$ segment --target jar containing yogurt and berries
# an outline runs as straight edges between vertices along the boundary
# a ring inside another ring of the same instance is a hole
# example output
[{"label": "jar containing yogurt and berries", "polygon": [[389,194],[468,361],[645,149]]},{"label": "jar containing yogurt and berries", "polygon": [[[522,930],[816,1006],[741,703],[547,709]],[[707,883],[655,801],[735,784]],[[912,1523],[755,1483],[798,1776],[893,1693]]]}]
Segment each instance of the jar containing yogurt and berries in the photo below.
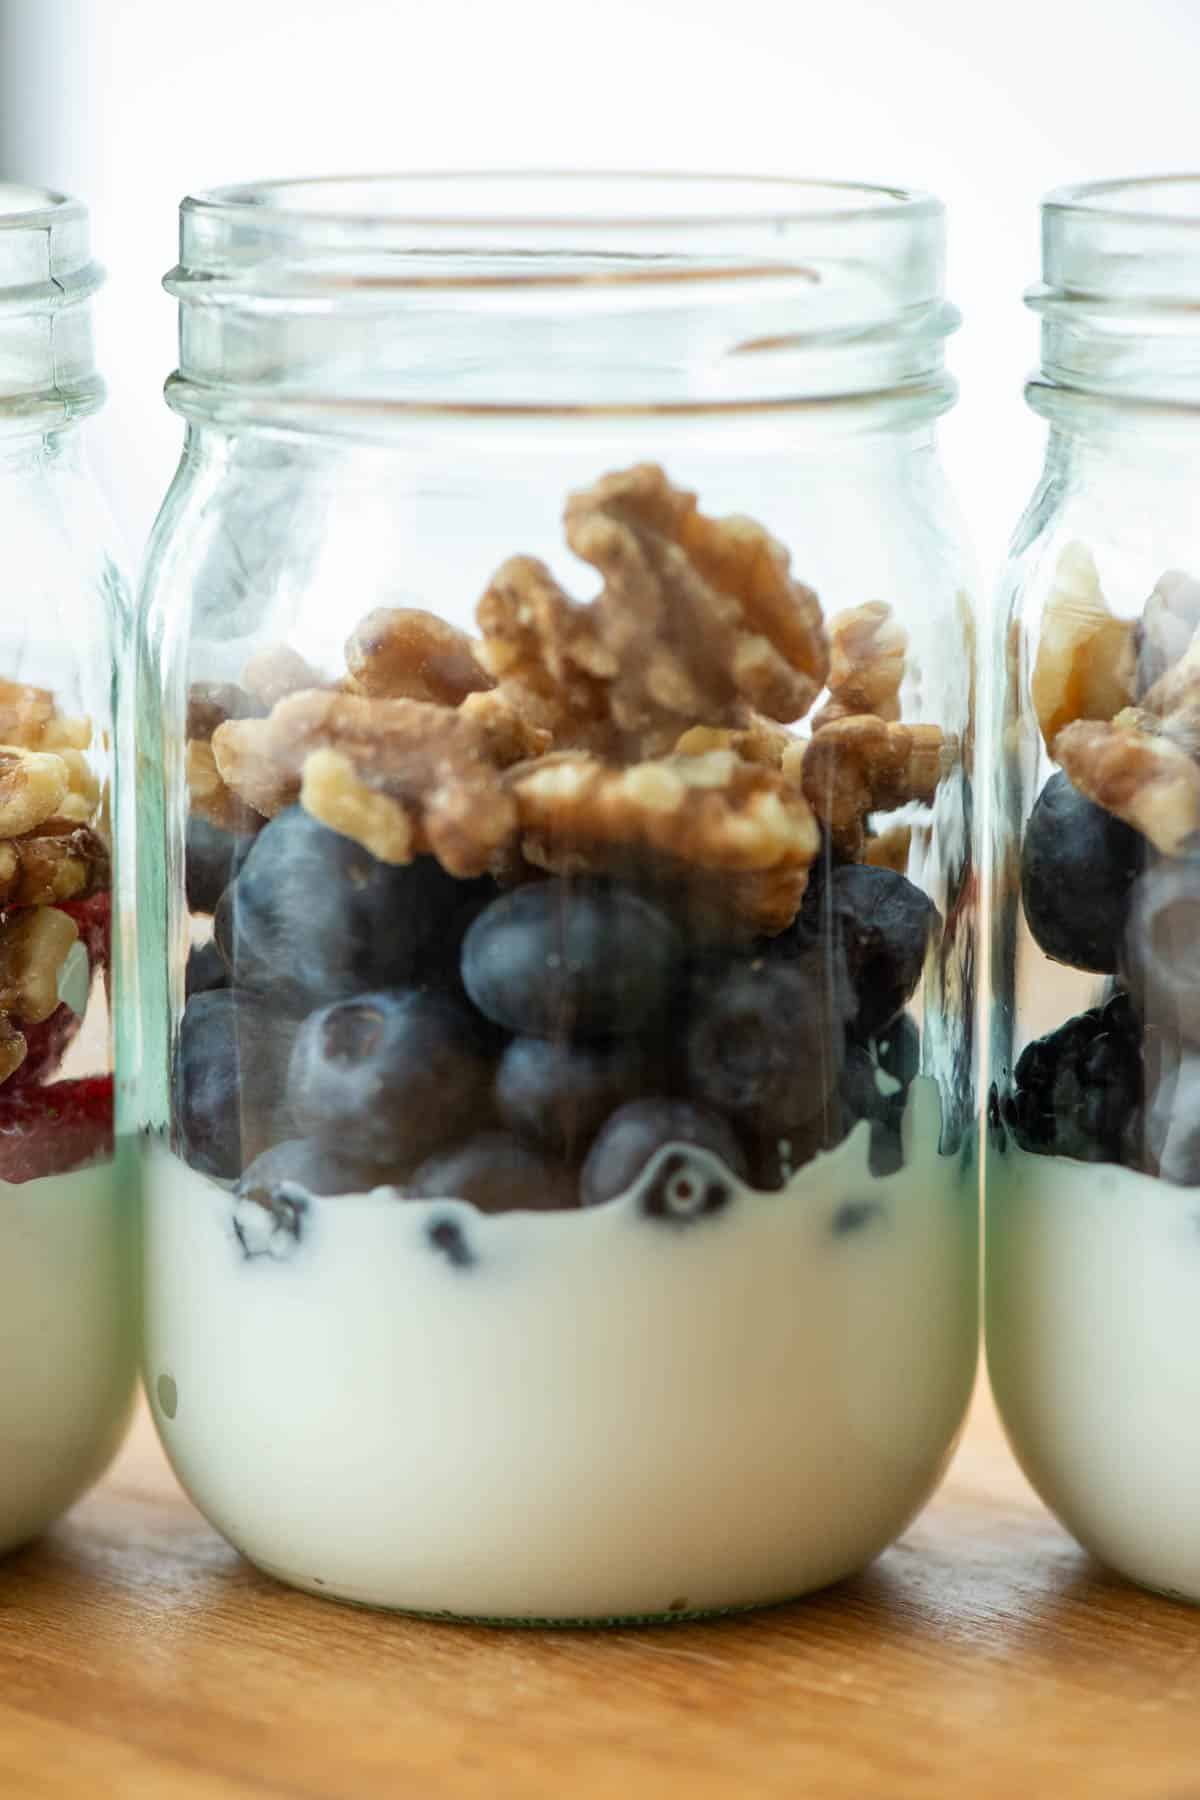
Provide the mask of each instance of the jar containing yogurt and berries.
[{"label": "jar containing yogurt and berries", "polygon": [[90,310],[101,276],[90,255],[87,213],[78,203],[41,189],[5,184],[0,185],[0,519],[4,603],[0,610],[0,1554],[30,1539],[67,1508],[101,1471],[119,1444],[133,1399],[137,1345],[132,1191],[114,1159],[109,980],[113,637],[126,610],[106,516],[85,460],[80,425],[104,398],[92,356]]},{"label": "jar containing yogurt and berries", "polygon": [[988,1355],[992,1381],[1011,1440],[1031,1481],[1081,1543],[1119,1571],[1148,1586],[1200,1600],[1200,1381],[1195,1296],[1200,1267],[1200,521],[1195,499],[1200,457],[1200,176],[1104,182],[1051,194],[1043,209],[1043,280],[1030,297],[1042,320],[1042,366],[1027,395],[1051,426],[1046,468],[1014,543],[1009,599],[992,660],[1008,677],[997,697],[991,860],[996,919],[988,1178]]},{"label": "jar containing yogurt and berries", "polygon": [[299,182],[230,189],[185,201],[178,269],[182,359],[168,396],[187,423],[183,461],[152,542],[140,627],[136,736],[141,892],[136,1127],[144,1141],[147,1381],[166,1450],[197,1505],[261,1568],[313,1591],[394,1608],[488,1619],[593,1620],[700,1613],[788,1598],[858,1569],[901,1532],[937,1482],[961,1422],[975,1371],[977,1222],[973,1084],[972,625],[963,564],[935,447],[935,421],[949,404],[940,206],[896,190],[769,180],[560,176],[452,176]]}]

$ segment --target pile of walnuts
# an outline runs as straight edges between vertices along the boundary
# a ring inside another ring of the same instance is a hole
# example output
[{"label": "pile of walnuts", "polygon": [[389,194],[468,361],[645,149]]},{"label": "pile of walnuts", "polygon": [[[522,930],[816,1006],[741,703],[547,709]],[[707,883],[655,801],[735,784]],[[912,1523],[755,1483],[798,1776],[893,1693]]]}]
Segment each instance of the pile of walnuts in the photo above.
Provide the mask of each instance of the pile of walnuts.
[{"label": "pile of walnuts", "polygon": [[[393,864],[429,852],[452,874],[520,881],[543,871],[615,872],[636,858],[668,878],[720,883],[727,902],[750,929],[778,933],[795,918],[824,832],[840,857],[870,857],[869,815],[932,799],[951,752],[939,728],[899,722],[907,640],[889,605],[874,601],[825,621],[816,594],[792,575],[786,550],[748,517],[709,518],[653,464],[610,474],[566,502],[566,543],[598,572],[604,585],[591,603],[574,601],[541,561],[516,555],[498,569],[477,607],[478,639],[419,609],[373,610],[346,642],[344,678],[327,685],[289,648],[255,658],[239,687],[192,689],[187,763],[192,808],[225,829],[248,830],[298,800],[317,818]],[[827,690],[806,741],[792,731]],[[878,860],[903,856],[898,833]]]},{"label": "pile of walnuts", "polygon": [[1043,619],[1030,690],[1046,749],[1081,793],[1142,833],[1164,855],[1178,857],[1200,843],[1200,582],[1170,571],[1159,580],[1138,620],[1122,620],[1112,613],[1103,594],[1095,562],[1087,548],[1074,542],[1062,551]]},{"label": "pile of walnuts", "polygon": [[109,885],[110,857],[101,822],[101,792],[87,756],[92,734],[89,720],[60,717],[49,690],[0,680],[0,1084],[9,1079],[26,1059],[26,1028],[46,1021],[59,1005],[59,976],[79,933],[75,920],[57,908],[64,902],[83,899]]}]

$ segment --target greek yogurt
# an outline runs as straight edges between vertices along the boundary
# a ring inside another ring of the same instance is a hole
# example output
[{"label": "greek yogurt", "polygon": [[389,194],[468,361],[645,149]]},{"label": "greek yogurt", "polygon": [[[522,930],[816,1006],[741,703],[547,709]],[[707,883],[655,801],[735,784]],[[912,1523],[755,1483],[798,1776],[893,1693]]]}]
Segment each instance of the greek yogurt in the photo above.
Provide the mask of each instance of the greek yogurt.
[{"label": "greek yogurt", "polygon": [[128,1195],[111,1160],[71,1173],[0,1185],[0,1553],[33,1538],[66,1509],[100,1474],[119,1445],[132,1404],[136,1370],[135,1263]]},{"label": "greek yogurt", "polygon": [[159,1429],[181,1481],[217,1528],[263,1570],[318,1593],[407,1610],[490,1618],[584,1620],[714,1610],[788,1598],[860,1569],[901,1532],[934,1488],[956,1438],[973,1383],[977,1334],[977,1170],[957,1156],[940,1156],[937,1087],[919,1079],[907,1109],[905,1167],[888,1178],[870,1175],[866,1124],[774,1194],[751,1191],[698,1151],[682,1181],[665,1149],[625,1196],[583,1211],[485,1215],[457,1200],[401,1200],[389,1191],[319,1200],[296,1192],[270,1214],[152,1145],[145,1166],[146,1377]]},{"label": "greek yogurt", "polygon": [[1143,1585],[1200,1601],[1200,1192],[1119,1167],[1026,1154],[1011,1143],[989,1161],[987,1252],[987,1355],[993,1389],[1014,1450],[1034,1488],[1081,1544],[1110,1566]]}]

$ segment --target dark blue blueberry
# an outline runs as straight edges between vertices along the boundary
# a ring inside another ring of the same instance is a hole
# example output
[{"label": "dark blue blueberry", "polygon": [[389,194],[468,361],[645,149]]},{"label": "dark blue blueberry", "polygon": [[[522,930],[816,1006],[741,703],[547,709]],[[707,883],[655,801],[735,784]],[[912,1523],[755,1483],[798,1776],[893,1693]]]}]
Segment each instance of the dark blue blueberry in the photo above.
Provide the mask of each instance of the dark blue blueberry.
[{"label": "dark blue blueberry", "polygon": [[638,1041],[626,1039],[603,1045],[525,1037],[511,1041],[497,1069],[495,1096],[498,1116],[509,1129],[573,1161],[581,1157],[605,1120],[616,1108],[654,1084],[652,1067]]},{"label": "dark blue blueberry", "polygon": [[679,1151],[669,1152],[638,1194],[640,1208],[647,1216],[677,1226],[688,1226],[726,1209],[734,1197],[734,1188],[721,1165],[704,1151]]},{"label": "dark blue blueberry", "polygon": [[864,864],[845,864],[827,869],[823,878],[813,883],[796,926],[785,938],[779,952],[786,954],[793,943],[807,956],[813,940],[846,971],[854,997],[853,1030],[859,1038],[879,1036],[899,1016],[920,981],[930,944],[941,924],[937,909],[918,886],[892,869]]},{"label": "dark blue blueberry", "polygon": [[489,1113],[493,1067],[483,1026],[466,1006],[447,994],[411,989],[374,991],[332,1003],[308,1015],[297,1035],[289,1069],[288,1092],[292,1112],[302,1131],[363,1163],[393,1168],[414,1162],[473,1127]]},{"label": "dark blue blueberry", "polygon": [[185,997],[190,1000],[196,994],[217,990],[228,986],[228,969],[215,944],[210,941],[201,946],[194,946],[189,952],[185,972]]},{"label": "dark blue blueberry", "polygon": [[486,1131],[428,1159],[407,1182],[405,1192],[411,1198],[458,1199],[470,1202],[487,1214],[517,1210],[542,1211],[568,1209],[579,1205],[575,1174],[560,1161],[526,1145],[508,1133]]},{"label": "dark blue blueberry", "polygon": [[1039,1153],[1061,1155],[1079,1160],[1140,1166],[1144,1075],[1140,1029],[1127,996],[1122,995],[1077,1017],[1026,1047],[1015,1066],[1012,1089],[1004,1106],[1005,1121],[1023,1149]]},{"label": "dark blue blueberry", "polygon": [[667,1007],[683,948],[676,930],[660,910],[630,890],[600,882],[559,880],[533,882],[495,900],[471,925],[464,940],[462,970],[467,994],[488,1018],[521,1036],[599,1038],[636,1032],[661,1017]]},{"label": "dark blue blueberry", "polygon": [[292,1134],[285,1100],[287,1067],[295,1032],[295,1023],[280,1015],[261,997],[225,989],[198,994],[188,1002],[180,1025],[173,1075],[175,1122],[183,1154],[193,1167],[218,1178],[233,1179],[266,1148]]},{"label": "dark blue blueberry", "polygon": [[700,1148],[718,1158],[732,1175],[745,1180],[748,1172],[747,1160],[730,1125],[720,1116],[686,1101],[647,1097],[624,1106],[614,1113],[597,1137],[584,1164],[580,1180],[580,1198],[584,1206],[603,1203],[630,1189],[649,1161],[663,1146]]},{"label": "dark blue blueberry", "polygon": [[1035,804],[1024,833],[1021,867],[1021,890],[1026,919],[1033,937],[1049,958],[1081,969],[1109,973],[1117,970],[1133,885],[1145,862],[1146,841],[1140,834],[1079,793],[1060,770],[1050,777]]},{"label": "dark blue blueberry", "polygon": [[300,1010],[368,990],[423,980],[426,971],[454,950],[444,942],[471,895],[469,884],[457,882],[428,856],[401,867],[382,863],[354,841],[324,827],[298,805],[279,814],[256,837],[237,878],[221,898],[214,920],[215,938],[238,986],[268,993],[278,1002]]},{"label": "dark blue blueberry", "polygon": [[238,872],[254,840],[254,834],[236,835],[220,829],[198,815],[192,813],[187,820],[185,855],[186,904],[193,913],[210,914],[214,912],[224,890]]},{"label": "dark blue blueberry", "polygon": [[827,1113],[842,1066],[846,1039],[840,981],[827,981],[828,963],[822,952],[812,952],[807,958],[785,961],[760,960],[733,965],[723,977],[702,981],[692,990],[685,1049],[687,1092],[695,1101],[725,1116],[736,1128],[762,1140],[790,1133]]}]

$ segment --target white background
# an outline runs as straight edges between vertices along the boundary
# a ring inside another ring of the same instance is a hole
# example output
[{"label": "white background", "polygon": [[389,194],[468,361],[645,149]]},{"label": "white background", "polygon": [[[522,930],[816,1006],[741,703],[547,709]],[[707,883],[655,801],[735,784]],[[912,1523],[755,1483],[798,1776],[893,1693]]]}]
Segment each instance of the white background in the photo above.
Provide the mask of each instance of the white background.
[{"label": "white background", "polygon": [[159,397],[174,355],[174,309],[158,284],[175,257],[175,206],[185,190],[231,179],[352,169],[523,164],[719,169],[817,174],[929,186],[948,202],[951,233],[951,291],[967,318],[951,353],[964,397],[945,430],[946,457],[988,575],[1036,477],[1042,430],[1022,409],[1020,386],[1036,352],[1034,327],[1019,298],[1037,271],[1037,198],[1063,180],[1200,165],[1200,0],[1014,0],[987,6],[966,0],[562,0],[0,0],[0,174],[66,187],[91,204],[99,253],[110,271],[100,337],[112,399],[94,437],[95,459],[135,553],[172,470],[180,428]]}]

